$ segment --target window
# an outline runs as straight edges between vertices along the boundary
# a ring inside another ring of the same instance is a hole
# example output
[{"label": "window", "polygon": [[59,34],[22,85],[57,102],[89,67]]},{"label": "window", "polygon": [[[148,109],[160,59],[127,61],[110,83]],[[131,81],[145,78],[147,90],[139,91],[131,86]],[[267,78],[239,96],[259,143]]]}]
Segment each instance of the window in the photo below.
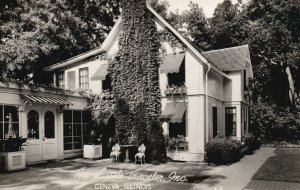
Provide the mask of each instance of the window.
[{"label": "window", "polygon": [[246,71],[244,68],[243,73],[244,87],[244,91],[248,90],[247,89],[247,82]]},{"label": "window", "polygon": [[184,57],[182,64],[181,62],[180,68],[178,73],[169,73],[167,74],[168,78],[168,85],[171,86],[183,86],[185,83],[185,59]]},{"label": "window", "polygon": [[10,137],[15,137],[19,136],[19,112],[18,107],[14,106],[8,106],[0,105],[0,139],[6,139]]},{"label": "window", "polygon": [[65,79],[64,72],[62,72],[58,74],[58,79],[57,84],[60,89],[65,89]]},{"label": "window", "polygon": [[225,108],[225,126],[226,136],[236,136],[236,109],[235,107],[231,107],[229,108]]},{"label": "window", "polygon": [[86,139],[87,140],[90,133],[89,128],[90,130],[89,123],[91,121],[89,113],[84,111],[66,110],[64,112],[63,120],[64,119],[63,124],[64,122],[64,150],[71,150],[82,149],[83,143]]},{"label": "window", "polygon": [[28,132],[27,135],[28,139],[39,139],[39,115],[37,111],[33,110],[32,110],[28,112],[27,119]]},{"label": "window", "polygon": [[88,68],[81,68],[83,69],[79,69],[79,85],[80,89],[84,90],[88,90],[89,88],[89,79]]},{"label": "window", "polygon": [[112,84],[111,86],[112,81],[110,75],[111,74],[107,74],[105,80],[102,81],[102,90],[107,90],[111,91],[112,89]]},{"label": "window", "polygon": [[48,111],[45,114],[44,122],[45,132],[45,137],[48,138],[52,139],[55,138],[55,117],[53,113],[54,112]]},{"label": "window", "polygon": [[182,136],[186,137],[186,121],[185,123],[186,114],[184,113],[182,120],[182,122],[180,123],[169,123],[169,137],[177,137],[179,135],[184,135]]}]

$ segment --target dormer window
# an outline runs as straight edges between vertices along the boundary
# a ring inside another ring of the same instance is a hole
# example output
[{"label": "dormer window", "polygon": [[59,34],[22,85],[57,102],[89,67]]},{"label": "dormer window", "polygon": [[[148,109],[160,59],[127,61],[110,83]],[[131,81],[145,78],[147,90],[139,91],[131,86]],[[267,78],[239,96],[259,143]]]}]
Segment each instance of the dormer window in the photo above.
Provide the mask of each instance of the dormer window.
[{"label": "dormer window", "polygon": [[79,69],[79,88],[82,90],[88,90],[89,88],[89,75],[88,68],[83,68]]}]

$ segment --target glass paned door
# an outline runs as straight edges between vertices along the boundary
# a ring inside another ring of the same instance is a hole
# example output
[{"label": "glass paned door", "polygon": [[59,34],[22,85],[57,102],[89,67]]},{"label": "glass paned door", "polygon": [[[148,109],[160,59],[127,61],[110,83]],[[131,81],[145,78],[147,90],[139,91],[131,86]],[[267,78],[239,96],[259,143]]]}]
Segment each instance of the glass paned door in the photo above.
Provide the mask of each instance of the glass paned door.
[{"label": "glass paned door", "polygon": [[53,113],[54,112],[48,111],[45,113],[44,122],[44,137],[48,139],[52,139],[55,138],[55,117]]},{"label": "glass paned door", "polygon": [[49,160],[56,159],[57,157],[57,141],[56,134],[57,124],[56,113],[56,109],[54,108],[48,107],[50,108],[46,108],[42,109],[43,115],[44,115],[43,120],[44,120],[42,128],[43,128],[43,143],[42,141],[43,147],[43,160]]},{"label": "glass paned door", "polygon": [[57,158],[57,127],[56,108],[48,106],[46,108],[35,106],[34,108],[32,105],[27,113],[27,144],[26,148],[27,162],[31,163],[46,160],[52,160]]}]

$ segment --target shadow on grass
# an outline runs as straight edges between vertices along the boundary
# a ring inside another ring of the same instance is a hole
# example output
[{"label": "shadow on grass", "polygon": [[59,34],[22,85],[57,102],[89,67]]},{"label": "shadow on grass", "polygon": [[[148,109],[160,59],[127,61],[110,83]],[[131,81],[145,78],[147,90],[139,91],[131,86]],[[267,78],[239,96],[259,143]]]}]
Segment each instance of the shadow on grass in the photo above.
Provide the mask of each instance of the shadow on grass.
[{"label": "shadow on grass", "polygon": [[299,183],[300,183],[300,149],[281,148],[277,148],[274,152],[276,153],[276,155],[267,159],[267,160],[262,166],[254,175],[252,178],[254,180],[280,181]]}]

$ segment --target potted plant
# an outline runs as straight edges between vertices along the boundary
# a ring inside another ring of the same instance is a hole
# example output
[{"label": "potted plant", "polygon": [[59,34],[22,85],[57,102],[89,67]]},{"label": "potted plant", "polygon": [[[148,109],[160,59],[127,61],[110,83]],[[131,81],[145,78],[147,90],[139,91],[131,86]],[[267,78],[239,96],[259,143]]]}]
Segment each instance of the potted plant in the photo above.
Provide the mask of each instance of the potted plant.
[{"label": "potted plant", "polygon": [[11,137],[11,136],[7,139],[1,140],[1,150],[0,154],[1,162],[1,166],[4,166],[4,169],[7,171],[14,171],[24,169],[26,168],[26,153],[24,149],[22,147],[26,141],[27,140],[26,138],[18,137]]},{"label": "potted plant", "polygon": [[99,135],[95,129],[91,131],[89,140],[88,140],[87,144],[84,145],[84,158],[95,159],[101,158],[102,156],[102,144],[101,139],[102,135]]},{"label": "potted plant", "polygon": [[178,135],[177,139],[178,139],[177,145],[177,149],[180,148],[184,149],[186,151],[188,148],[188,141],[187,143],[186,137],[185,137],[182,135]]},{"label": "potted plant", "polygon": [[170,148],[168,149],[171,150],[172,150],[172,147],[174,150],[174,147],[177,152],[178,150],[178,148],[184,149],[186,151],[188,148],[188,143],[186,139],[183,135],[179,135],[176,137],[169,138],[169,143],[168,143]]}]

